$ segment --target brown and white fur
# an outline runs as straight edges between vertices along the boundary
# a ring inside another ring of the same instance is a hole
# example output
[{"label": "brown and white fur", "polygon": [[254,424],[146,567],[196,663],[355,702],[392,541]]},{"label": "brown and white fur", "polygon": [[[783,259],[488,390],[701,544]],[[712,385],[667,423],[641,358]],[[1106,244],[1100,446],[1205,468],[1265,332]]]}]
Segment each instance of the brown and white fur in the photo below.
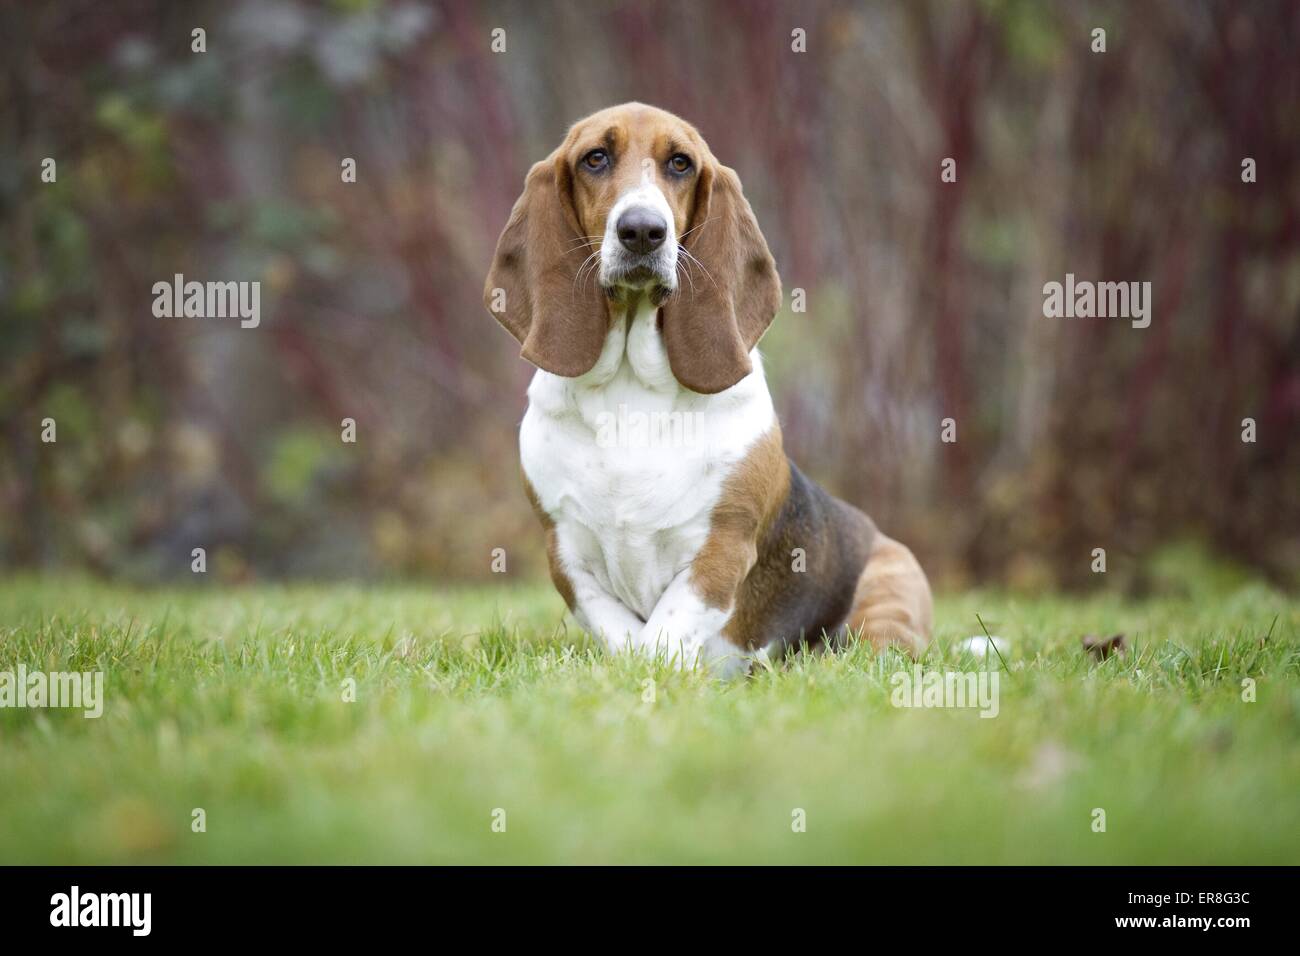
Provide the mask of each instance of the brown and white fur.
[{"label": "brown and white fur", "polygon": [[[532,168],[497,246],[484,294],[489,311],[522,343],[522,355],[537,366],[519,436],[527,492],[545,530],[553,582],[580,624],[611,648],[663,652],[680,666],[707,665],[722,673],[742,672],[757,653],[778,653],[793,645],[860,636],[879,648],[891,643],[917,654],[929,640],[932,596],[925,575],[908,548],[882,534],[864,513],[826,493],[788,460],[756,345],[782,304],[775,264],[734,171],[718,163],[694,127],[660,109],[633,103],[603,110],[575,124],[560,147]],[[677,424],[670,448],[648,431],[613,427],[631,419]]]}]

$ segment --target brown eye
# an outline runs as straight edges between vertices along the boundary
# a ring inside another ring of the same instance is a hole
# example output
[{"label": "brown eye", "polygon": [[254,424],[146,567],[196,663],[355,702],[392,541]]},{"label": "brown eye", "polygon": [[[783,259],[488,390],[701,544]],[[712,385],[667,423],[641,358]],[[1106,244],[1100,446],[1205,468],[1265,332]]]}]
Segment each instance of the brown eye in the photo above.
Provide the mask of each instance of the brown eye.
[{"label": "brown eye", "polygon": [[596,149],[591,151],[584,156],[582,161],[585,167],[593,171],[597,171],[604,168],[608,165],[609,159],[607,152],[600,149]]},{"label": "brown eye", "polygon": [[674,173],[683,174],[687,172],[691,169],[692,165],[690,158],[680,153],[671,157],[669,161],[669,167]]}]

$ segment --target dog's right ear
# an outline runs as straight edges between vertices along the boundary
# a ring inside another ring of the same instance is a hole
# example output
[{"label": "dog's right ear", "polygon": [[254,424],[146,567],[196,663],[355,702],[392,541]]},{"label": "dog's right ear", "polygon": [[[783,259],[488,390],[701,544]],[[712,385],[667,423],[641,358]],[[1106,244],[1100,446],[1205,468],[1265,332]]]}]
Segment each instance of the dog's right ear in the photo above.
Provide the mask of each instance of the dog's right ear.
[{"label": "dog's right ear", "polygon": [[560,149],[534,165],[527,175],[524,188],[499,239],[484,289],[484,303],[497,320],[521,343],[521,356],[541,368],[559,376],[576,377],[588,372],[599,358],[609,326],[609,308],[598,278],[598,267],[587,261],[595,248],[584,240],[573,205],[572,176]]},{"label": "dog's right ear", "polygon": [[766,331],[782,305],[781,283],[771,253],[735,171],[712,160],[702,165],[693,220],[684,249],[691,253],[708,280],[693,283],[689,290],[680,290],[662,307],[664,342],[672,371],[680,384],[693,391],[709,395],[730,388],[753,370],[749,354]]}]

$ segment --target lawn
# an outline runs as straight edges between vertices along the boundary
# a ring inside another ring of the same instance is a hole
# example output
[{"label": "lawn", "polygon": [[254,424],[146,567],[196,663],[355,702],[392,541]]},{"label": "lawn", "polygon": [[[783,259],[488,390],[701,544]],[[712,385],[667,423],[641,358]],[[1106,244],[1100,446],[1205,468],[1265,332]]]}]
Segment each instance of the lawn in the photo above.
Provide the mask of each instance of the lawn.
[{"label": "lawn", "polygon": [[[76,579],[20,577],[0,584],[0,670],[104,671],[106,701],[99,720],[68,710],[0,709],[0,863],[370,863],[1300,863],[1300,602],[1254,583],[1179,599],[1021,597],[975,592],[940,596],[929,668],[1002,668],[957,648],[984,625],[1008,642],[997,718],[983,719],[976,710],[892,707],[892,676],[911,662],[857,648],[837,655],[802,654],[729,684],[629,657],[607,658],[562,621],[560,599],[545,585],[448,590],[417,587],[311,586],[137,590]],[[1128,650],[1099,663],[1083,653],[1080,636],[1125,632]],[[206,831],[192,829],[195,808],[205,811]],[[1243,678],[1255,680],[1254,701],[1243,700]]]}]

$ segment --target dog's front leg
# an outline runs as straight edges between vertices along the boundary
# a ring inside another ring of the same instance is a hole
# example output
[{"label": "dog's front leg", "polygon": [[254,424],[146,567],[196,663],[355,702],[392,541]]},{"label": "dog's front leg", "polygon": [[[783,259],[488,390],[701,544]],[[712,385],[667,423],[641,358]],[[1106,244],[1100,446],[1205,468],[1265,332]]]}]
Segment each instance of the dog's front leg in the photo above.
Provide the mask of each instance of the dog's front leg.
[{"label": "dog's front leg", "polygon": [[568,570],[567,577],[572,593],[571,610],[578,622],[584,629],[600,639],[609,652],[617,652],[633,645],[644,626],[642,619],[604,590],[593,574],[584,570]]},{"label": "dog's front leg", "polygon": [[749,655],[724,637],[722,631],[731,614],[731,608],[716,608],[705,601],[692,577],[692,569],[688,567],[679,573],[664,592],[637,638],[636,647],[648,654],[662,654],[678,668],[705,667],[723,676],[732,676],[747,669]]},{"label": "dog's front leg", "polygon": [[579,625],[601,641],[610,652],[618,652],[634,642],[644,625],[643,619],[606,591],[580,553],[581,549],[572,548],[571,539],[563,540],[554,523],[547,516],[542,519],[546,527],[547,554],[552,580]]}]

